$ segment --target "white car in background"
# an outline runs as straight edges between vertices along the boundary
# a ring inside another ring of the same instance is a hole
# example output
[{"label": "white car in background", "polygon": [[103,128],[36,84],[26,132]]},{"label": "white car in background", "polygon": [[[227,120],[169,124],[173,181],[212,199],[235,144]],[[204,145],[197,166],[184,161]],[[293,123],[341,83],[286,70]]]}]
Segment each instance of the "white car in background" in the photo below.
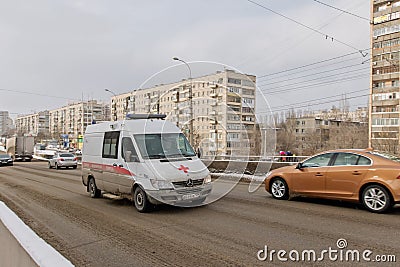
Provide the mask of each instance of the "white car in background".
[{"label": "white car in background", "polygon": [[77,159],[77,157],[71,153],[65,153],[57,152],[48,162],[48,167],[58,169],[62,167],[68,168],[71,167],[75,169],[76,169],[78,164]]}]

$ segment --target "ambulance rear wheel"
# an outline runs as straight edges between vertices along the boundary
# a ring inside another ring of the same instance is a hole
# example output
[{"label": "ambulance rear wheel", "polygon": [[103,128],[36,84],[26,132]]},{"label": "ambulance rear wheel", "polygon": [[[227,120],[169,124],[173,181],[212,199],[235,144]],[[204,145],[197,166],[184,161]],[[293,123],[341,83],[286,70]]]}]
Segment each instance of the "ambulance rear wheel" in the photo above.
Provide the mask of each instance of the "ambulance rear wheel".
[{"label": "ambulance rear wheel", "polygon": [[152,205],[149,201],[146,194],[142,188],[138,186],[138,187],[135,188],[133,198],[135,207],[137,210],[138,211],[143,213],[146,212],[150,211],[152,207]]}]

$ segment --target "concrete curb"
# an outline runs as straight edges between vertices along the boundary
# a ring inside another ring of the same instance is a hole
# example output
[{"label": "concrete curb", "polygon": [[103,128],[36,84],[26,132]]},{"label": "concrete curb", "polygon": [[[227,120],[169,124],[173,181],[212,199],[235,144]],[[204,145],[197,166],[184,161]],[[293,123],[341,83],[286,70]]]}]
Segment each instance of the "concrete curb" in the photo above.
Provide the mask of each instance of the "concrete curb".
[{"label": "concrete curb", "polygon": [[[14,247],[7,247],[7,251],[13,251],[17,254],[17,258],[23,253],[19,254],[18,251],[24,250],[32,260],[32,264],[36,263],[38,266],[51,267],[55,266],[59,267],[74,266],[73,264],[47,243],[32,230],[11,210],[2,202],[0,200],[0,219],[6,230],[8,230],[14,240],[8,240],[6,247],[7,246],[16,246]],[[15,259],[8,259],[14,255],[7,255],[7,257],[0,259],[0,266],[13,266],[9,264],[15,261]],[[7,238],[6,233],[0,237],[2,239]],[[23,248],[18,248],[18,244],[22,247]],[[22,259],[16,259],[20,262]],[[15,240],[18,242],[13,242]]]}]

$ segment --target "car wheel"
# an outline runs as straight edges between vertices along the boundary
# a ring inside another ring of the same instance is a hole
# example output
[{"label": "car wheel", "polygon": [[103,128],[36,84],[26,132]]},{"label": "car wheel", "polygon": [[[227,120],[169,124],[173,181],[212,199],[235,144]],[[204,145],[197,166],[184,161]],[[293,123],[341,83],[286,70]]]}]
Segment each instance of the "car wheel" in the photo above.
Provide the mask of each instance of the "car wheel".
[{"label": "car wheel", "polygon": [[281,178],[275,178],[271,181],[270,190],[271,194],[273,197],[273,198],[281,200],[285,200],[289,199],[289,189],[286,182]]},{"label": "car wheel", "polygon": [[367,187],[363,190],[362,197],[362,202],[366,209],[367,209],[372,212],[377,213],[383,213],[387,211],[393,206],[392,201],[389,192],[383,187],[379,185],[371,185]]},{"label": "car wheel", "polygon": [[77,168],[76,164],[74,167],[73,165],[73,169],[77,169]]},{"label": "car wheel", "polygon": [[50,161],[48,164],[48,168],[51,169],[52,167]]},{"label": "car wheel", "polygon": [[147,212],[151,210],[152,206],[153,205],[149,202],[146,194],[142,188],[138,186],[135,190],[134,193],[134,204],[137,211],[142,212]]},{"label": "car wheel", "polygon": [[95,198],[96,198],[100,197],[101,193],[101,190],[98,189],[95,182],[94,178],[90,178],[89,180],[88,187],[90,195],[90,197]]}]

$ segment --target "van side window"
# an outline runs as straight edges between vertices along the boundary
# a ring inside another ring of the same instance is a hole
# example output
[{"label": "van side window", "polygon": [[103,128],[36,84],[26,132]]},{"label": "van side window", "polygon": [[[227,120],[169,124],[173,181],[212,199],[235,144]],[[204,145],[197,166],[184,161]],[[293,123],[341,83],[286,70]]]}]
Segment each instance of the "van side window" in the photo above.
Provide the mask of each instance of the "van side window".
[{"label": "van side window", "polygon": [[126,162],[134,162],[138,161],[138,157],[132,141],[130,137],[123,137],[122,140],[122,149],[121,153],[123,158]]},{"label": "van side window", "polygon": [[113,132],[106,132],[104,135],[103,145],[102,156],[104,158],[112,158],[117,159],[118,157],[118,147],[120,131],[115,131]]}]

